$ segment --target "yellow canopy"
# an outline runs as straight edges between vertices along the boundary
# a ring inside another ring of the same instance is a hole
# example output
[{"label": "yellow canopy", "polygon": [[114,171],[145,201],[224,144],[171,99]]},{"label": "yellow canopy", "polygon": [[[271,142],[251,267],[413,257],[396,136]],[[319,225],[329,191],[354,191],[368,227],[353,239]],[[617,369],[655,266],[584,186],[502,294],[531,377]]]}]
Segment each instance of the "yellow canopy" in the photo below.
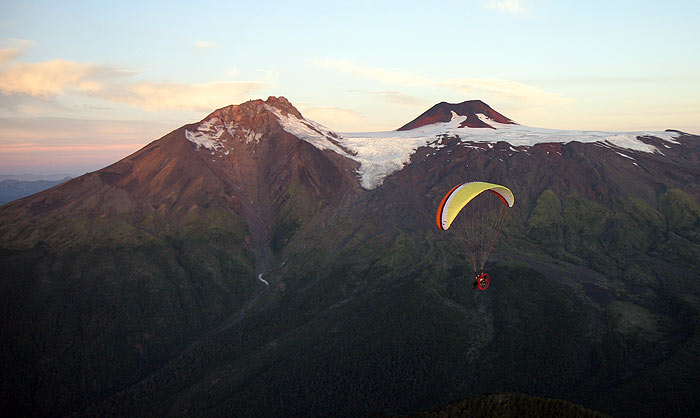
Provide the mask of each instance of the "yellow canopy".
[{"label": "yellow canopy", "polygon": [[466,182],[458,185],[448,192],[442,200],[438,208],[436,216],[436,222],[439,229],[443,230],[447,230],[464,206],[466,206],[470,201],[483,192],[490,191],[498,195],[501,199],[508,207],[512,207],[514,203],[514,196],[510,189],[504,186],[485,182]]}]

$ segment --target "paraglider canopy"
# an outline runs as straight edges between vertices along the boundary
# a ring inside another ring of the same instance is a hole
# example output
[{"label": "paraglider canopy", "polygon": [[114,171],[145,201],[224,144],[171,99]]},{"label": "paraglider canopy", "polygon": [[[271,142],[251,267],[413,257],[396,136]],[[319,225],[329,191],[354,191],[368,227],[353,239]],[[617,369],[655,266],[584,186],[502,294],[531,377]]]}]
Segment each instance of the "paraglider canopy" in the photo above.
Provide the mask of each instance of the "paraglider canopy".
[{"label": "paraglider canopy", "polygon": [[469,182],[463,183],[456,186],[446,194],[438,208],[436,216],[437,227],[442,230],[447,230],[460,212],[468,203],[485,191],[490,191],[497,195],[508,207],[512,207],[514,203],[514,195],[507,187],[491,183],[483,182]]},{"label": "paraglider canopy", "polygon": [[436,218],[437,227],[441,230],[448,230],[456,220],[459,225],[457,231],[458,235],[464,238],[465,254],[471,262],[475,279],[475,288],[485,290],[490,282],[490,276],[482,271],[493,249],[503,223],[510,211],[506,210],[514,205],[514,196],[510,189],[504,186],[492,183],[478,181],[461,183],[454,187],[444,196],[437,209]]}]

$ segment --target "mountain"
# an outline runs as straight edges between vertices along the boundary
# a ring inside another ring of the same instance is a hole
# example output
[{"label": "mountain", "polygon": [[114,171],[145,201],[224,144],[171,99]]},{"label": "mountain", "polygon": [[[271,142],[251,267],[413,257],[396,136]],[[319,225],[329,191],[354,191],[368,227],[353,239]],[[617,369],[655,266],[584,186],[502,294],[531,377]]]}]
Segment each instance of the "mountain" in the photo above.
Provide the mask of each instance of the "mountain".
[{"label": "mountain", "polygon": [[96,215],[112,217],[141,210],[159,209],[163,212],[175,212],[194,208],[223,207],[234,212],[256,228],[267,218],[276,218],[285,198],[279,191],[290,187],[305,193],[304,199],[320,199],[333,202],[341,191],[352,190],[356,183],[354,175],[349,171],[355,167],[333,153],[326,153],[285,131],[277,120],[276,111],[283,117],[289,112],[300,115],[285,98],[271,98],[266,102],[259,100],[217,110],[197,124],[188,125],[176,130],[120,161],[99,171],[87,174],[47,193],[31,197],[7,208],[7,212],[29,217],[37,215],[70,213],[88,216]]},{"label": "mountain", "polygon": [[36,180],[32,180],[28,181],[24,180],[8,179],[0,181],[0,205],[47,189],[71,179],[70,177],[66,177],[58,181]]},{"label": "mountain", "polygon": [[[360,416],[376,413],[409,413],[485,393],[517,392],[571,401],[610,414],[624,416],[690,415],[698,406],[700,283],[700,137],[676,131],[628,133],[554,130],[520,125],[471,101],[458,105],[437,104],[443,118],[409,129],[372,133],[338,133],[306,118],[284,98],[270,97],[216,110],[200,122],[181,127],[117,163],[0,208],[1,330],[0,407],[21,416]],[[434,226],[436,205],[454,185],[473,178],[508,185],[517,197],[488,269],[493,281],[486,293],[471,290],[472,273],[457,230],[440,231]]]},{"label": "mountain", "polygon": [[453,114],[465,117],[465,118],[458,127],[483,128],[495,128],[482,120],[478,115],[483,115],[487,118],[502,124],[516,124],[512,120],[506,117],[494,110],[484,102],[479,100],[471,100],[456,104],[451,104],[444,102],[438,103],[422,114],[417,118],[398,129],[400,131],[410,130],[440,122],[451,122]]}]

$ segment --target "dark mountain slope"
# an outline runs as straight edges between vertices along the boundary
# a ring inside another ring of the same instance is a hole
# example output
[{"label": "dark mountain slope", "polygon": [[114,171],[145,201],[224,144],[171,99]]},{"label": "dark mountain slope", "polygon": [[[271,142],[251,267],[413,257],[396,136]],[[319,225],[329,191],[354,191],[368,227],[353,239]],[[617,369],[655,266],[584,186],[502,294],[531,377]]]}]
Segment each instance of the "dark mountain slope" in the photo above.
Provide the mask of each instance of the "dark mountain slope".
[{"label": "dark mountain slope", "polygon": [[[259,100],[218,110],[199,124],[182,127],[121,161],[99,171],[84,175],[55,188],[3,206],[0,216],[0,261],[3,320],[2,402],[5,410],[41,415],[66,413],[92,398],[98,398],[139,380],[207,331],[238,318],[265,287],[256,275],[268,269],[268,243],[272,240],[285,241],[301,219],[311,219],[328,205],[359,189],[349,169],[356,165],[332,153],[324,152],[282,130],[267,106],[285,106],[287,100],[272,98],[265,102]],[[201,125],[215,126],[223,113],[235,116],[224,133],[225,149],[216,155],[186,138]],[[250,134],[261,133],[257,141],[245,141]]]},{"label": "dark mountain slope", "polygon": [[[259,300],[259,311],[228,330],[212,337],[141,384],[117,395],[88,414],[134,414],[142,410],[188,416],[230,415],[355,416],[378,410],[407,412],[482,391],[517,391],[573,400],[634,416],[634,403],[627,410],[596,402],[602,393],[616,393],[621,382],[631,381],[668,357],[684,359],[698,308],[697,260],[689,255],[670,261],[658,249],[674,241],[675,233],[663,224],[682,218],[691,232],[698,214],[691,196],[676,189],[660,192],[653,186],[632,183],[639,166],[620,166],[626,159],[605,148],[574,143],[562,146],[538,145],[521,157],[514,153],[506,167],[499,159],[508,147],[451,149],[449,143],[436,163],[418,160],[388,178],[381,188],[363,195],[347,209],[342,209],[323,227],[302,227],[280,254],[280,260],[267,277],[278,285]],[[433,227],[433,206],[441,197],[440,186],[424,179],[444,179],[444,189],[469,173],[459,170],[468,163],[478,166],[485,177],[497,181],[508,175],[519,199],[497,258],[502,262],[490,269],[495,280],[487,293],[472,292],[468,268],[456,237],[443,235]],[[683,137],[689,160],[696,151],[695,137]],[[564,157],[581,161],[579,171],[568,171]],[[682,187],[696,192],[694,184],[665,180],[669,187]],[[662,165],[658,155],[645,160],[635,154],[640,164]],[[671,271],[680,288],[668,287],[664,273]],[[664,410],[663,401],[649,406],[649,416]],[[188,373],[183,381],[177,378],[188,364],[200,372]],[[694,172],[683,168],[677,176],[691,178]],[[660,202],[670,199],[673,212]],[[692,377],[698,370],[685,370]]]},{"label": "dark mountain slope", "polygon": [[[546,143],[530,146],[478,143],[445,137],[440,148],[420,147],[402,170],[394,172],[375,190],[360,190],[354,171],[358,164],[346,156],[316,147],[274,124],[285,111],[303,124],[295,109],[273,98],[217,110],[201,123],[183,127],[123,161],[82,179],[61,195],[42,194],[5,206],[0,214],[2,232],[3,314],[11,320],[3,324],[3,407],[25,415],[138,416],[359,416],[375,412],[408,413],[487,392],[518,392],[567,400],[632,417],[640,401],[620,402],[665,374],[683,377],[668,389],[686,394],[697,393],[691,383],[700,370],[687,361],[694,355],[700,300],[700,206],[699,137],[682,134],[669,149],[660,138],[641,138],[666,154],[620,149],[605,143]],[[459,182],[475,178],[507,184],[516,194],[516,203],[489,269],[494,281],[486,293],[471,290],[472,273],[457,234],[435,229],[433,212],[445,192]],[[644,413],[662,415],[667,411],[661,387],[645,404]],[[674,415],[694,407],[692,395],[674,400]],[[342,137],[327,136],[341,145]]]}]

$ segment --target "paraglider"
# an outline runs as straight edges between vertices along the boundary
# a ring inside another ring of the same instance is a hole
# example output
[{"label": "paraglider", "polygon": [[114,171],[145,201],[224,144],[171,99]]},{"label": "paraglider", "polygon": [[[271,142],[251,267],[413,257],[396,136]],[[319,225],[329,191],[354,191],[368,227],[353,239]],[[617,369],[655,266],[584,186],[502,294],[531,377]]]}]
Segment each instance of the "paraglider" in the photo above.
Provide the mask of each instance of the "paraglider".
[{"label": "paraglider", "polygon": [[482,272],[482,273],[475,276],[475,280],[473,284],[473,288],[477,288],[480,290],[486,290],[488,287],[490,283],[490,276],[486,273]]},{"label": "paraglider", "polygon": [[437,227],[441,230],[447,230],[457,220],[460,227],[459,232],[464,238],[466,255],[470,260],[473,268],[475,289],[486,290],[490,283],[490,276],[484,272],[484,267],[494,247],[502,225],[508,214],[508,209],[514,205],[514,196],[510,189],[501,185],[479,181],[462,183],[454,187],[445,195],[437,209],[436,218]]}]

